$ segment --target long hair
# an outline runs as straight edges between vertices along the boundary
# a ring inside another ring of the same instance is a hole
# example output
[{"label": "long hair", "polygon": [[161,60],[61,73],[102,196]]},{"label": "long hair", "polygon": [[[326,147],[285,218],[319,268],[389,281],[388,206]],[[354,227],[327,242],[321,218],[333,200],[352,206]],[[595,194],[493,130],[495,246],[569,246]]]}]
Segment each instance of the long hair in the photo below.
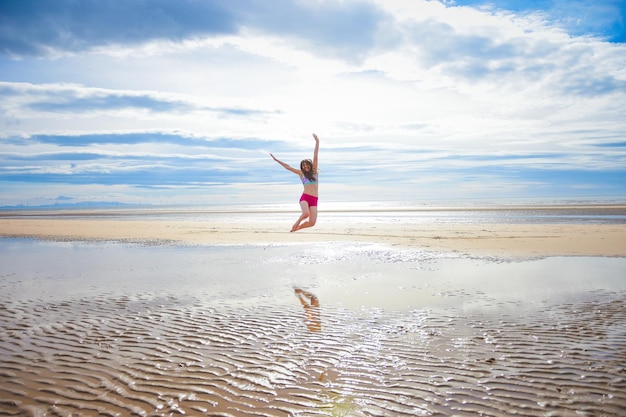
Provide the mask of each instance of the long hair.
[{"label": "long hair", "polygon": [[[317,177],[318,173],[316,169],[315,169],[313,165],[313,161],[310,159],[305,159],[301,161],[300,165],[300,169],[303,175],[310,181],[317,181]],[[304,171],[303,168],[304,163],[308,163],[311,167],[311,171]]]}]

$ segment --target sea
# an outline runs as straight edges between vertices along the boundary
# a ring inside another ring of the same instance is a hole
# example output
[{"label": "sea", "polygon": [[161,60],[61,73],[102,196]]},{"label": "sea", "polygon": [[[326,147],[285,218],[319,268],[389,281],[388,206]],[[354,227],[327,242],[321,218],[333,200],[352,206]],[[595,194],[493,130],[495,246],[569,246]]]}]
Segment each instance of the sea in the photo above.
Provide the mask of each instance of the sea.
[{"label": "sea", "polygon": [[[406,223],[455,224],[487,223],[498,224],[626,224],[626,197],[570,199],[517,199],[495,200],[448,200],[439,202],[407,201],[368,201],[350,202],[340,201],[322,202],[318,208],[320,219],[326,223],[355,224],[365,223],[390,224]],[[190,205],[127,206],[121,205],[68,206],[58,205],[38,207],[21,206],[0,208],[0,217],[52,217],[65,216],[77,218],[93,218],[112,217],[131,220],[202,221],[246,222],[250,220],[275,223],[294,213],[299,213],[299,205],[291,203],[276,204],[210,204],[198,206]]]}]

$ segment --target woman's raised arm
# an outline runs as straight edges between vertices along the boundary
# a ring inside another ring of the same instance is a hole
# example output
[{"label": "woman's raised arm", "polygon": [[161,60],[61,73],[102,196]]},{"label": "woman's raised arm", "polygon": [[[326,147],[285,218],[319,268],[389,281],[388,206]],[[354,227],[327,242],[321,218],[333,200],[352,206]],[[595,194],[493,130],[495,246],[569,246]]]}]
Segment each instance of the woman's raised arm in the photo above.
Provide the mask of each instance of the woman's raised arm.
[{"label": "woman's raised arm", "polygon": [[286,169],[300,176],[301,175],[301,171],[298,169],[296,169],[285,163],[281,161],[277,158],[271,153],[270,152],[270,156],[278,163]]},{"label": "woman's raised arm", "polygon": [[315,148],[314,149],[313,168],[314,171],[317,172],[318,160],[319,143],[319,139],[315,133],[314,132],[313,136],[316,142]]}]

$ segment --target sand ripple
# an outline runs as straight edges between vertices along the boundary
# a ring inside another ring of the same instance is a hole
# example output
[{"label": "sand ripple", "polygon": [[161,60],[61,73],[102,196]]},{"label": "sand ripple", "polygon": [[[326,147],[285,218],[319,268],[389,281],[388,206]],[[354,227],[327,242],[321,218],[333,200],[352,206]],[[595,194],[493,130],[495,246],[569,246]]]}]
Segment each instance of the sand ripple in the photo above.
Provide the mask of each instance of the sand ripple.
[{"label": "sand ripple", "polygon": [[595,293],[587,302],[546,308],[531,317],[514,317],[505,315],[464,317],[460,312],[436,313],[427,310],[402,313],[373,309],[358,311],[321,307],[322,331],[308,331],[301,305],[240,307],[199,302],[183,302],[172,297],[156,298],[151,295],[84,299],[53,304],[39,300],[0,303],[0,415],[63,416],[77,415],[132,416],[195,415],[226,416],[280,416],[303,415],[362,416],[503,415],[618,416],[626,412],[626,294]]}]

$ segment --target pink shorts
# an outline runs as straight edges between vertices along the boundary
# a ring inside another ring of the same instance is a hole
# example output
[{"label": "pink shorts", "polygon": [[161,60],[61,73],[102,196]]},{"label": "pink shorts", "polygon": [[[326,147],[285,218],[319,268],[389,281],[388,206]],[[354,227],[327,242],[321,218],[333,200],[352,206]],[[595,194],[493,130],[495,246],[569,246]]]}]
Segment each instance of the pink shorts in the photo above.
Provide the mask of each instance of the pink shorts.
[{"label": "pink shorts", "polygon": [[302,201],[306,201],[310,207],[317,207],[318,203],[318,197],[313,196],[305,193],[303,193],[299,201],[302,202]]}]

